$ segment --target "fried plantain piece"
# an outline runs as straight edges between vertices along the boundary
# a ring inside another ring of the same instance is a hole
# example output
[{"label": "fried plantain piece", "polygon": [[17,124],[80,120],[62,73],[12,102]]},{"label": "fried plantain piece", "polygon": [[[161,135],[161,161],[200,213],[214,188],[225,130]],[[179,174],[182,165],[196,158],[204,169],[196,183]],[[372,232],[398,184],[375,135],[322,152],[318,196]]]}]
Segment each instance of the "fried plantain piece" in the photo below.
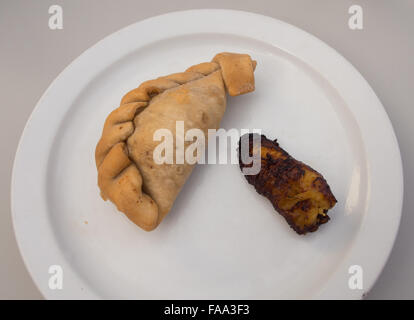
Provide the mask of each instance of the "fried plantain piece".
[{"label": "fried plantain piece", "polygon": [[239,163],[241,169],[251,166],[252,164],[243,165],[241,154],[241,143],[242,139],[249,138],[249,155],[252,156],[260,152],[261,166],[260,172],[255,175],[245,175],[248,182],[254,186],[257,192],[270,200],[274,207],[286,220],[293,229],[299,234],[303,234],[316,231],[320,225],[329,221],[328,210],[334,206],[337,201],[331,191],[329,186],[322,175],[307,165],[291,157],[286,151],[279,147],[277,140],[272,141],[261,135],[260,140],[261,142],[260,149],[253,144],[253,134],[246,134],[239,139]]}]

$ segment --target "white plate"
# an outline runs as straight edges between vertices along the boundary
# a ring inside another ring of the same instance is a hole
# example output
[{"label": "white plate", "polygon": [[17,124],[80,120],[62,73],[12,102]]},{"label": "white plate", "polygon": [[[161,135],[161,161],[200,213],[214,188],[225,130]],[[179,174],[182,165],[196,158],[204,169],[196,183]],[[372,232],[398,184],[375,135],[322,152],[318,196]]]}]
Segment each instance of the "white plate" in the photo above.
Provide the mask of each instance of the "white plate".
[{"label": "white plate", "polygon": [[[223,10],[196,10],[166,14],[137,23],[113,34],[86,51],[59,75],[40,100],[26,126],[16,155],[12,183],[12,208],[15,231],[24,260],[35,282],[46,298],[219,298],[359,298],[373,285],[388,257],[399,225],[403,191],[401,162],[398,146],[392,127],[380,102],[366,81],[342,56],[316,38],[284,22],[251,13]],[[256,92],[230,99],[222,128],[260,128],[271,138],[277,138],[283,148],[324,175],[339,202],[330,212],[331,221],[315,233],[304,236],[295,234],[280,215],[276,213],[267,199],[258,195],[245,179],[236,165],[198,165],[168,216],[155,231],[148,233],[136,227],[109,202],[104,202],[99,196],[94,158],[94,150],[107,114],[117,106],[123,94],[148,79],[181,71],[194,64],[210,60],[215,53],[224,51],[248,53],[259,62],[256,71]],[[51,290],[48,286],[50,265],[60,265],[63,269],[63,290]],[[348,285],[350,265],[360,265],[363,270],[363,290],[351,290]]]}]

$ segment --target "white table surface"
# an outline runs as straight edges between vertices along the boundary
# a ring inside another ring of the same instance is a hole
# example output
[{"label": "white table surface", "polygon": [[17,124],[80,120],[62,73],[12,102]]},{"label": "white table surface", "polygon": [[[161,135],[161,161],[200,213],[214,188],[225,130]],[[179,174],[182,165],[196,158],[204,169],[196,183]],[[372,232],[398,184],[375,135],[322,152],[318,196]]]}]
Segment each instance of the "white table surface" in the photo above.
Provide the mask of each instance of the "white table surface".
[{"label": "white table surface", "polygon": [[[404,203],[400,230],[388,262],[374,287],[367,295],[367,299],[414,299],[414,199],[411,195],[414,185],[414,126],[412,122],[414,115],[414,18],[414,0],[353,0],[313,0],[230,0],[189,1],[185,0],[164,1],[160,0],[73,0],[67,1],[55,0],[19,1],[13,0],[1,0],[0,5],[0,89],[2,101],[0,108],[0,136],[1,140],[0,171],[0,299],[42,299],[41,295],[28,274],[18,250],[11,222],[10,205],[10,185],[12,165],[18,141],[27,120],[39,98],[54,79],[66,66],[86,49],[113,32],[135,22],[151,16],[178,10],[201,8],[222,8],[244,10],[271,16],[292,24],[316,36],[334,48],[354,65],[368,81],[384,105],[394,127],[400,146],[404,170]],[[348,7],[357,3],[363,7],[364,30],[350,30],[348,26]],[[63,6],[63,30],[50,30],[48,26],[48,7],[54,4]]]}]

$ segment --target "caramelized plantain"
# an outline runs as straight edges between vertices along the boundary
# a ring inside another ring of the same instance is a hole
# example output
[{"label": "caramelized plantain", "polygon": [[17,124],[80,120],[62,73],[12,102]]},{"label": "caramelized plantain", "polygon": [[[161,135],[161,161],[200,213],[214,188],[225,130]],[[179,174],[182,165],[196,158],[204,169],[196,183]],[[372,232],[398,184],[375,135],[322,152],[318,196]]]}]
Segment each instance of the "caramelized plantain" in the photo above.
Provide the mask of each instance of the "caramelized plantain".
[{"label": "caramelized plantain", "polygon": [[255,175],[245,175],[248,182],[253,185],[258,193],[269,199],[274,207],[286,220],[293,229],[299,234],[303,234],[316,231],[320,225],[329,221],[328,210],[334,206],[337,201],[331,191],[329,186],[322,175],[307,165],[293,158],[284,150],[280,147],[276,140],[272,141],[261,135],[260,140],[261,142],[260,149],[253,144],[253,134],[249,134],[241,137],[239,143],[239,163],[241,169],[252,166],[243,164],[241,154],[241,143],[242,139],[249,138],[249,146],[248,151],[250,156],[257,155],[260,151],[261,167],[260,172]]}]

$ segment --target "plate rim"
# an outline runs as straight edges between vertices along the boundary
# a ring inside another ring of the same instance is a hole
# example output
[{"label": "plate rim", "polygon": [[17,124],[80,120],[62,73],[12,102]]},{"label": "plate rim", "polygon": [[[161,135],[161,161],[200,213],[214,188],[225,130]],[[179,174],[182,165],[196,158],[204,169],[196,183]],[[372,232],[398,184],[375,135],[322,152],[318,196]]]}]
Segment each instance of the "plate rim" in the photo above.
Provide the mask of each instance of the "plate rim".
[{"label": "plate rim", "polygon": [[[81,61],[89,61],[93,54],[117,39],[121,39],[128,34],[144,28],[149,25],[176,19],[180,21],[197,21],[199,28],[212,32],[207,22],[213,17],[220,19],[248,19],[260,26],[265,25],[278,26],[282,31],[294,33],[308,45],[314,45],[319,48],[331,58],[340,63],[340,67],[351,73],[357,78],[366,94],[379,108],[375,109],[380,120],[384,126],[382,133],[386,132],[388,147],[386,156],[393,161],[393,174],[389,179],[394,179],[392,184],[397,190],[391,202],[394,211],[386,216],[380,227],[388,231],[387,237],[376,238],[375,244],[380,239],[382,251],[378,250],[372,253],[376,262],[372,264],[367,263],[372,273],[366,280],[364,271],[364,284],[365,288],[363,292],[349,290],[343,292],[338,285],[339,278],[336,271],[328,282],[314,298],[325,299],[323,298],[357,299],[363,297],[363,293],[370,290],[381,273],[390,254],[397,235],[401,217],[403,198],[403,170],[401,156],[397,139],[390,120],[382,104],[369,84],[351,63],[335,50],[313,35],[292,25],[277,19],[263,15],[244,11],[221,9],[198,9],[172,12],[148,18],[129,25],[107,36],[86,50],[69,64],[52,82],[37,103],[26,123],[18,144],[13,165],[11,181],[11,201],[12,223],[19,250],[27,270],[39,290],[45,298],[55,299],[80,297],[90,299],[96,299],[101,297],[71,269],[70,264],[65,267],[65,273],[75,277],[73,286],[82,285],[85,290],[68,293],[65,289],[60,292],[49,290],[45,284],[40,281],[45,279],[38,272],[39,263],[28,254],[30,247],[25,231],[29,228],[28,223],[21,222],[21,216],[18,197],[23,193],[20,188],[26,185],[19,175],[18,169],[24,168],[24,148],[27,148],[28,133],[31,129],[35,118],[38,114],[53,90],[64,80],[65,76],[74,71]],[[363,220],[361,228],[354,241],[364,244],[373,242],[363,233],[372,226],[365,220],[372,219],[372,213],[368,212]],[[367,261],[365,249],[373,248],[366,245],[356,249],[354,244],[348,253],[348,257],[360,257],[363,261]],[[312,48],[303,48],[302,54],[307,55],[307,65],[309,60],[319,60],[313,55]],[[168,31],[157,29],[155,33],[163,39],[169,38]],[[66,260],[58,248],[53,248],[51,254],[59,254],[64,265]],[[105,58],[91,67],[98,74],[100,64],[105,64]],[[237,34],[232,26],[221,26],[229,34]],[[282,46],[287,44],[273,43],[273,45],[285,50]],[[138,48],[149,43],[144,41],[134,47]],[[370,190],[371,194],[378,188],[374,185]],[[122,52],[127,55],[132,45]],[[370,170],[378,170],[374,162]],[[94,79],[93,74],[84,78]],[[171,29],[180,29],[175,25]],[[263,40],[261,34],[258,39]]]}]

